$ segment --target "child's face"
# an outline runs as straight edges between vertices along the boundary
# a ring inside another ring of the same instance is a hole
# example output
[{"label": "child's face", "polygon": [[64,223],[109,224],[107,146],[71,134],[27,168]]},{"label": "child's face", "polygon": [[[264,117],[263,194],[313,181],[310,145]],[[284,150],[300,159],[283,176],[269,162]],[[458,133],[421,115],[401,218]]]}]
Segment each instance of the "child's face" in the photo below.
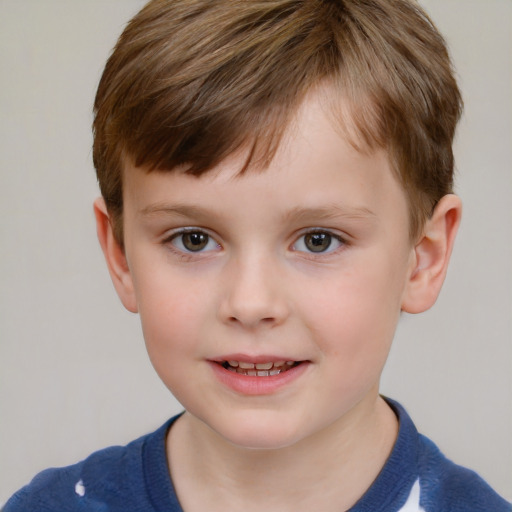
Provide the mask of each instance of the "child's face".
[{"label": "child's face", "polygon": [[[330,425],[346,426],[376,405],[379,378],[392,340],[415,259],[409,236],[408,209],[405,194],[391,171],[384,150],[367,156],[356,151],[335,131],[317,96],[309,97],[269,168],[237,176],[246,155],[230,159],[199,179],[179,172],[148,174],[132,167],[125,173],[124,224],[126,255],[129,269],[128,280],[133,282],[132,305],[140,314],[149,355],[161,378],[195,420],[199,419],[229,441],[242,446],[275,448],[292,444],[323,431]],[[260,364],[261,377],[235,373],[252,364]]]}]

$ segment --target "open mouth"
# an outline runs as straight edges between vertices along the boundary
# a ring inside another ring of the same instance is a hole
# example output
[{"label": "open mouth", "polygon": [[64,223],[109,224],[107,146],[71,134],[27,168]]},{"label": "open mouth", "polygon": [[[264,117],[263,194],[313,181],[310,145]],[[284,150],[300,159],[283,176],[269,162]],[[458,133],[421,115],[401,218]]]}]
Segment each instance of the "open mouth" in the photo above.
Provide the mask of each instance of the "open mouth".
[{"label": "open mouth", "polygon": [[238,361],[224,361],[221,365],[227,370],[241,375],[263,377],[278,375],[295,367],[301,363],[300,361],[282,361],[274,362],[254,363]]}]

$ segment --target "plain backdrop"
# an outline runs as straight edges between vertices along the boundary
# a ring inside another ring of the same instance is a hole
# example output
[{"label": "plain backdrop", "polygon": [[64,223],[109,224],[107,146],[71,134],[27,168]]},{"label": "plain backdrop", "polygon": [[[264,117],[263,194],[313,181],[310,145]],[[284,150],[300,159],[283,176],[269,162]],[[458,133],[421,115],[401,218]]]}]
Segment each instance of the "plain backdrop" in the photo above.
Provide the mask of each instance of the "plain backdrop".
[{"label": "plain backdrop", "polygon": [[[125,22],[144,4],[138,0],[0,0],[0,503],[44,467],[72,464],[102,446],[125,443],[157,427],[181,408],[157,378],[147,358],[137,317],[124,311],[113,290],[96,238],[91,203],[98,193],[91,157],[91,106],[102,67]],[[425,315],[403,316],[382,382],[382,392],[404,403],[420,430],[430,436],[452,460],[475,469],[504,496],[512,501],[512,39],[512,2],[508,0],[427,0],[423,3],[449,42],[467,107],[456,139],[457,189],[464,202],[463,222],[445,287],[435,307]]]}]

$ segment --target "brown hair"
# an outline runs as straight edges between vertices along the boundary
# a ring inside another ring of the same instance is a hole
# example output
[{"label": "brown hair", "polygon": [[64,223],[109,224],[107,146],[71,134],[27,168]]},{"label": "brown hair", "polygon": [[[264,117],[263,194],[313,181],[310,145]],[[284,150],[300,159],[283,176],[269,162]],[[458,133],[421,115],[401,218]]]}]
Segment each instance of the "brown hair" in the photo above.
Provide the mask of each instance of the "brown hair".
[{"label": "brown hair", "polygon": [[152,0],[127,25],[106,65],[95,99],[94,140],[93,157],[102,193],[112,219],[117,239],[122,243],[122,170],[125,157],[148,170],[171,170],[183,165],[190,174],[199,175],[209,170],[238,149],[248,148],[248,155],[244,171],[254,162],[264,168],[272,159],[284,131],[308,91],[323,82],[331,83],[339,97],[348,100],[349,112],[337,111],[337,120],[348,135],[347,124],[356,127],[353,143],[361,149],[387,148],[393,168],[407,193],[411,215],[411,236],[416,237],[439,199],[453,189],[453,166],[452,144],[456,125],[461,113],[462,103],[444,40],[426,15],[413,0]]}]

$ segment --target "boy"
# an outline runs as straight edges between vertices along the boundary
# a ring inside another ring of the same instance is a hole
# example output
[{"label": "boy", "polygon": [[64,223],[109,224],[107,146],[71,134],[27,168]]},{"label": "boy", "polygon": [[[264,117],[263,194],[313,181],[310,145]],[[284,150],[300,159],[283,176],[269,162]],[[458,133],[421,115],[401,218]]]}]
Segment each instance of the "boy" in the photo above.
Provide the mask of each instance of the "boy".
[{"label": "boy", "polygon": [[161,378],[187,410],[154,433],[127,446],[98,452],[79,465],[43,473],[7,503],[6,510],[461,510],[511,510],[509,506],[473,474],[446,461],[429,441],[419,435],[401,406],[378,396],[378,383],[400,312],[421,312],[433,305],[442,284],[460,217],[460,200],[451,194],[453,162],[451,145],[461,103],[442,39],[415,4],[401,1],[347,2],[309,1],[238,2],[228,1],[152,1],[128,26],[106,68],[96,98],[94,157],[103,197],[95,206],[99,238],[118,294],[128,310],[139,312],[150,357]]}]

